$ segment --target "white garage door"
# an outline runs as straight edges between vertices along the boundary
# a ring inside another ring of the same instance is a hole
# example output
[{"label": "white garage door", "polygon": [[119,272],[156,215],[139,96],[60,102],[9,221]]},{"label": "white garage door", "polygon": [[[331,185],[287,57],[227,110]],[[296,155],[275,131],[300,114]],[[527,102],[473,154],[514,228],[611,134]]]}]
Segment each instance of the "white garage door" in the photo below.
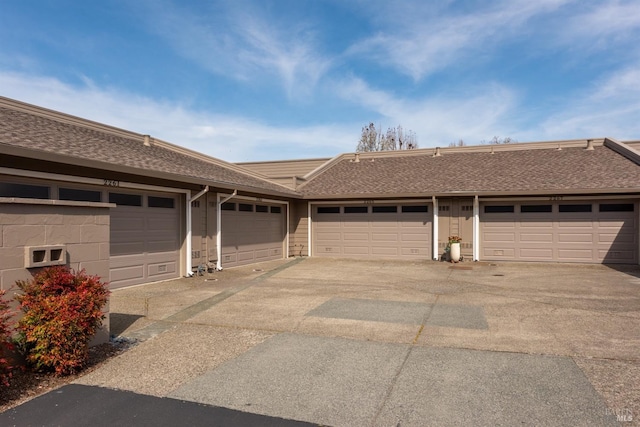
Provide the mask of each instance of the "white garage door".
[{"label": "white garage door", "polygon": [[431,259],[432,209],[429,203],[399,203],[397,204],[351,205],[316,205],[313,209],[312,228],[313,256],[347,257],[352,258]]},{"label": "white garage door", "polygon": [[110,286],[113,288],[178,277],[179,273],[180,240],[179,225],[179,200],[177,196],[168,194],[109,192],[109,201],[118,206],[111,210],[110,239]]},{"label": "white garage door", "polygon": [[271,260],[284,258],[286,205],[244,202],[232,202],[222,204],[222,267],[230,267]]},{"label": "white garage door", "polygon": [[636,263],[638,251],[638,234],[636,204],[632,201],[564,201],[544,203],[483,203],[481,207],[481,260],[492,260],[550,261],[596,263]]}]

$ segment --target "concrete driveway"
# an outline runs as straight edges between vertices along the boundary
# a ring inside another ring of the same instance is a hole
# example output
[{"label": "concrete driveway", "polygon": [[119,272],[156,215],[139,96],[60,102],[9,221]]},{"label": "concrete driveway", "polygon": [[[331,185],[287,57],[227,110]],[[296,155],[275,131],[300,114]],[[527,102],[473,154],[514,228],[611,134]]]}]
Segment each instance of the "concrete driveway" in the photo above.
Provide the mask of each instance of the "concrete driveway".
[{"label": "concrete driveway", "polygon": [[184,279],[114,291],[110,302],[112,332],[141,341],[137,346],[77,381],[81,385],[131,391],[140,394],[206,404],[258,414],[325,425],[346,426],[499,425],[610,425],[640,418],[640,269],[577,265],[517,264],[358,261],[310,258],[273,262]]}]

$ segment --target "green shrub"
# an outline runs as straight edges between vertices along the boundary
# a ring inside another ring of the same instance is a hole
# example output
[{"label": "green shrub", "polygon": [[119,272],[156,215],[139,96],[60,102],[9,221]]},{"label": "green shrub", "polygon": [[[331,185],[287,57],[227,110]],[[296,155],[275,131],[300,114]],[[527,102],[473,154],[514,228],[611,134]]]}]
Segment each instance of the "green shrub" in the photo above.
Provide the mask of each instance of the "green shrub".
[{"label": "green shrub", "polygon": [[9,325],[11,317],[11,313],[8,302],[4,300],[5,290],[0,290],[0,385],[8,386],[12,368],[10,361],[10,353],[13,351],[14,347],[12,339],[12,329]]},{"label": "green shrub", "polygon": [[102,310],[106,303],[109,293],[106,285],[96,276],[87,276],[84,271],[73,272],[66,267],[50,267],[42,270],[29,281],[20,281],[16,283],[23,294],[15,296],[24,315],[18,323],[19,341],[28,363],[38,370],[52,370],[61,375],[71,374],[81,369],[88,359],[88,346],[91,339],[95,334],[104,317]]}]

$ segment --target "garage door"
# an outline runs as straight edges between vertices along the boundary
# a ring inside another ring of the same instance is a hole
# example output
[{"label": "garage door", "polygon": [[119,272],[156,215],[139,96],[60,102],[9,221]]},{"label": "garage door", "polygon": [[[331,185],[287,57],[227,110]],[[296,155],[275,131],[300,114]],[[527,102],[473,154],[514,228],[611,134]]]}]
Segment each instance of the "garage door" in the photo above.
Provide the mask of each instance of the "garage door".
[{"label": "garage door", "polygon": [[110,192],[108,200],[118,206],[111,210],[110,242],[110,286],[113,288],[178,277],[179,273],[180,236],[179,229],[179,198],[175,195],[165,194]]},{"label": "garage door", "polygon": [[347,205],[316,205],[313,209],[312,228],[313,256],[347,257],[352,258],[431,259],[432,207],[428,204],[407,203],[403,204]]},{"label": "garage door", "polygon": [[486,260],[554,261],[561,262],[608,263],[636,263],[638,250],[636,203],[626,201],[607,201],[593,202],[568,201],[547,203],[483,203],[481,207],[481,259]]},{"label": "garage door", "polygon": [[221,229],[222,239],[222,267],[230,267],[271,260],[284,258],[286,205],[244,202],[227,202],[222,205],[222,225]]}]

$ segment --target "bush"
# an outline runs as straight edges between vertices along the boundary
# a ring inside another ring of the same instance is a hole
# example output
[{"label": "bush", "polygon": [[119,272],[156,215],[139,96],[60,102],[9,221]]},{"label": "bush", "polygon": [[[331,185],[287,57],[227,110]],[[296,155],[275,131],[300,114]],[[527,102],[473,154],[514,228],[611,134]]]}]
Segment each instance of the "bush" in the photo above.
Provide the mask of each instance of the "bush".
[{"label": "bush", "polygon": [[12,368],[10,361],[10,354],[14,348],[12,338],[12,329],[9,325],[11,314],[8,302],[3,299],[5,292],[4,290],[0,290],[0,385],[8,386]]},{"label": "bush", "polygon": [[50,267],[42,270],[29,281],[17,281],[17,285],[23,293],[15,297],[25,315],[19,321],[17,329],[19,333],[18,341],[22,348],[27,362],[39,371],[52,370],[61,375],[71,374],[81,369],[88,359],[88,346],[91,339],[95,334],[104,317],[102,310],[106,303],[109,293],[105,284],[96,276],[87,276],[84,271],[73,272],[66,267]]}]

